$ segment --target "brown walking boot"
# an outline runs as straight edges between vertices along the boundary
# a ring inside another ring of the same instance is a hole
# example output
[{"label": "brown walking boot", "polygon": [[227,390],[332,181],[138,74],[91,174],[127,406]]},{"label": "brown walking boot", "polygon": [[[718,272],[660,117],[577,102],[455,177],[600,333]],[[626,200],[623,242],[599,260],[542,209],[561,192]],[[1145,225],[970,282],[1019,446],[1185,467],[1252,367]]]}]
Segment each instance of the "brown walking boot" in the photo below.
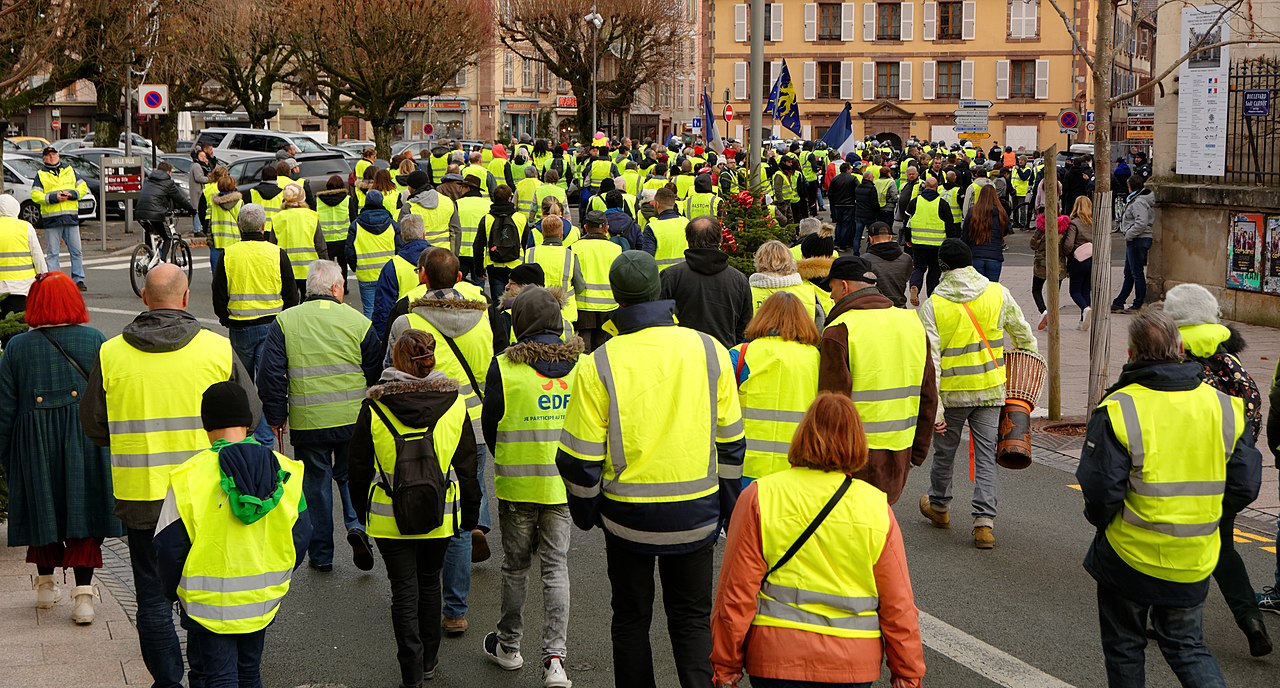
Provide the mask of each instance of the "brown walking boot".
[{"label": "brown walking boot", "polygon": [[921,514],[931,521],[936,528],[946,529],[950,527],[949,512],[937,510],[930,501],[928,495],[925,495],[920,498],[919,507]]}]

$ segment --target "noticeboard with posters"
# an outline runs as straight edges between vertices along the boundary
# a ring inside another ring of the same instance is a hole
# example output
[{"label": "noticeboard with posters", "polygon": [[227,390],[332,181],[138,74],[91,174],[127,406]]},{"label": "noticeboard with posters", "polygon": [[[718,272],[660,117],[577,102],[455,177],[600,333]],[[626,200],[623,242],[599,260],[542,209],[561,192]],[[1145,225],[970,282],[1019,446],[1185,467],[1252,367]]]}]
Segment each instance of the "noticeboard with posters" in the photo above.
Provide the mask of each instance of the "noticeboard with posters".
[{"label": "noticeboard with posters", "polygon": [[1280,215],[1266,215],[1265,222],[1266,254],[1265,269],[1262,282],[1262,291],[1273,294],[1280,294]]},{"label": "noticeboard with posters", "polygon": [[1234,214],[1229,233],[1226,284],[1228,288],[1253,291],[1260,291],[1262,287],[1263,259],[1265,240],[1264,214],[1258,213],[1242,213]]}]

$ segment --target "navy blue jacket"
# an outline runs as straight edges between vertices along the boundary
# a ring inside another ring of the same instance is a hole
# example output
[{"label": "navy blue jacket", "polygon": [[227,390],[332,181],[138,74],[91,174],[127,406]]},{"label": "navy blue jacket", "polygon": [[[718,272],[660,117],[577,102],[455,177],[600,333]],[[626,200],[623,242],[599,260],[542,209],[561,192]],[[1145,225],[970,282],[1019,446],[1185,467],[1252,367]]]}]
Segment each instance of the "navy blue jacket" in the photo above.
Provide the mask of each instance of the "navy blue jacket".
[{"label": "navy blue jacket", "polygon": [[394,231],[396,244],[399,245],[399,226],[390,212],[381,206],[373,207],[366,206],[357,216],[350,226],[347,239],[347,254],[350,265],[354,266],[356,262],[355,240],[358,227],[363,226],[365,230],[375,235],[379,235],[386,231]]},{"label": "navy blue jacket", "polygon": [[987,242],[978,245],[969,238],[972,213],[963,219],[960,231],[961,237],[970,248],[973,258],[986,260],[1003,261],[1003,235],[1007,228],[1007,221],[1003,226],[1000,222],[999,211],[992,209],[991,228]]},{"label": "navy blue jacket", "polygon": [[[384,332],[387,324],[387,317],[393,307],[400,297],[398,279],[395,268],[394,261],[389,261],[381,270],[376,286],[376,292],[374,308],[372,318],[374,332]],[[424,239],[412,241],[397,248],[397,255],[412,264],[416,266],[422,252],[431,247],[430,243]]]}]

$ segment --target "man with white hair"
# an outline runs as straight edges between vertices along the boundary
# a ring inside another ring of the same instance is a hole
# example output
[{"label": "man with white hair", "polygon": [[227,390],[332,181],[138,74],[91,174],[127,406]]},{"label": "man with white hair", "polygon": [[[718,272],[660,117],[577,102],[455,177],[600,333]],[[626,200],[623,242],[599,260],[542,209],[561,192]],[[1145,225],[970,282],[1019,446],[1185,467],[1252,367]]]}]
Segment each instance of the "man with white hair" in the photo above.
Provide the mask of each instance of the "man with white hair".
[{"label": "man with white hair", "polygon": [[19,217],[20,204],[12,195],[0,195],[0,293],[7,294],[0,302],[0,318],[10,313],[26,311],[26,297],[36,275],[47,272],[46,261],[34,227]]},{"label": "man with white hair", "polygon": [[269,326],[260,358],[257,378],[266,421],[281,434],[287,429],[297,459],[305,465],[303,488],[313,529],[308,551],[309,566],[320,571],[332,571],[334,550],[332,481],[337,483],[342,504],[344,523],[357,567],[367,571],[373,567],[372,549],[355,512],[347,483],[347,448],[366,388],[378,381],[382,368],[380,341],[368,318],[342,302],[345,285],[340,267],[334,261],[318,260],[311,264],[306,281],[307,297],[301,305],[284,311]]}]

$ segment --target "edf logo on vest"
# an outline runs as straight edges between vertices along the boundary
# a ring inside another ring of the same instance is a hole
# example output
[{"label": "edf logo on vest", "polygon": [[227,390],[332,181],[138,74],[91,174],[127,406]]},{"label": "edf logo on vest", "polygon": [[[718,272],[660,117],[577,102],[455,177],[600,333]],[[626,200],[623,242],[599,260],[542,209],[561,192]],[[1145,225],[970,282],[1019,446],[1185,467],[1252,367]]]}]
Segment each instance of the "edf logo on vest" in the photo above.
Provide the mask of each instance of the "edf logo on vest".
[{"label": "edf logo on vest", "polygon": [[544,394],[539,397],[538,401],[538,405],[541,410],[555,410],[566,409],[571,395],[567,393],[568,387],[567,383],[562,379],[549,379],[545,384],[541,385],[542,389],[549,392],[553,390],[557,382],[561,390],[566,390],[566,393],[560,394]]}]

